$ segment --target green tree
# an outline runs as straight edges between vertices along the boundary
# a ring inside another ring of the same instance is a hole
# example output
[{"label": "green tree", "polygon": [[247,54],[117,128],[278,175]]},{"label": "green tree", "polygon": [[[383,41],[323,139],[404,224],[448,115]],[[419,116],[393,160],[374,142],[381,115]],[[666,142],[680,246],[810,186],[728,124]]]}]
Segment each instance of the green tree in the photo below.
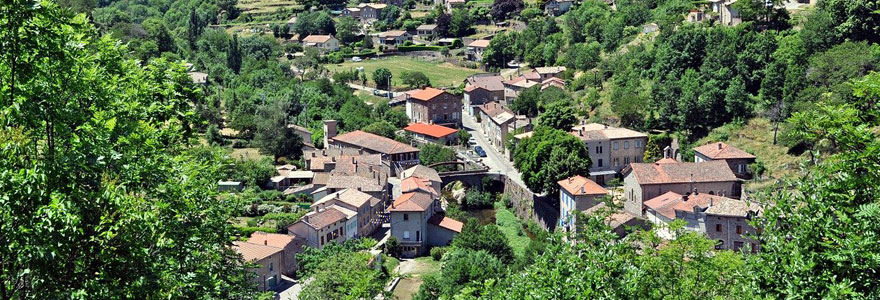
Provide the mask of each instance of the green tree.
[{"label": "green tree", "polygon": [[461,248],[454,248],[444,254],[440,276],[427,278],[414,299],[427,299],[450,298],[462,291],[472,297],[480,292],[474,288],[481,287],[484,281],[500,278],[505,272],[503,263],[496,257],[487,252]]},{"label": "green tree", "polygon": [[378,68],[373,72],[372,77],[373,82],[377,85],[377,89],[381,89],[386,90],[390,89],[389,82],[392,76],[391,71],[386,68]]},{"label": "green tree", "polygon": [[538,115],[537,125],[545,126],[565,131],[570,131],[577,121],[574,111],[568,103],[561,102],[557,102],[548,106],[546,110]]},{"label": "green tree", "polygon": [[541,90],[539,85],[538,85],[522,90],[517,98],[515,98],[511,104],[510,108],[518,114],[522,114],[531,117],[536,117],[538,114],[538,107],[541,96]]},{"label": "green tree", "polygon": [[261,106],[258,110],[258,119],[256,123],[256,133],[254,140],[261,153],[274,156],[272,157],[276,163],[280,157],[295,157],[301,155],[302,141],[292,128],[288,127],[288,113],[289,105],[281,101],[277,101]]},{"label": "green tree", "polygon": [[341,16],[338,20],[335,26],[336,28],[336,37],[339,38],[340,42],[344,44],[350,44],[356,42],[358,39],[358,35],[360,28],[360,24],[357,20],[352,17],[346,16]]},{"label": "green tree", "polygon": [[546,192],[552,195],[558,190],[557,181],[576,175],[589,174],[588,169],[592,163],[585,145],[576,137],[567,132],[543,126],[537,126],[532,137],[524,139],[516,149],[514,156],[514,165],[522,174],[522,179],[531,190],[538,193]]},{"label": "green tree", "polygon": [[468,142],[472,136],[468,131],[462,128],[463,129],[459,129],[458,134],[459,144],[462,145],[467,145]]},{"label": "green tree", "polygon": [[500,22],[506,20],[514,15],[518,14],[525,6],[522,0],[494,0],[491,9],[491,15],[493,20]]},{"label": "green tree", "polygon": [[235,74],[239,73],[241,68],[242,62],[242,55],[239,42],[238,41],[238,34],[232,36],[234,38],[230,39],[227,49],[227,65]]},{"label": "green tree", "polygon": [[486,66],[492,68],[502,68],[506,67],[507,63],[515,58],[514,40],[510,33],[502,33],[493,37],[483,56]]},{"label": "green tree", "polygon": [[[453,10],[450,17],[449,16],[448,34],[453,37],[463,37],[469,34],[471,30],[471,26],[473,22],[469,13],[467,10],[457,8]],[[439,18],[438,20],[438,27],[439,25]]]},{"label": "green tree", "polygon": [[221,174],[220,156],[193,157],[190,150],[191,124],[198,121],[192,109],[202,98],[181,64],[158,59],[143,64],[128,57],[129,49],[108,36],[100,37],[84,15],[73,16],[52,2],[18,1],[0,3],[0,45],[0,122],[7,124],[0,132],[0,216],[0,240],[5,246],[0,249],[0,295],[7,299],[57,299],[130,298],[252,298],[249,270],[230,247],[232,202],[215,197],[214,187]]},{"label": "green tree", "polygon": [[413,89],[420,89],[426,87],[431,86],[430,80],[424,73],[416,71],[410,72],[405,70],[401,75],[402,80],[404,84]]},{"label": "green tree", "polygon": [[[419,158],[421,165],[429,165],[441,162],[455,161],[457,159],[454,149],[432,143],[426,143],[420,147]],[[439,171],[446,171],[453,170],[451,166],[441,166],[436,169]]]},{"label": "green tree", "polygon": [[381,120],[372,123],[362,129],[363,131],[393,139],[396,137],[395,132],[399,129],[387,121]]},{"label": "green tree", "polygon": [[303,287],[301,298],[307,300],[330,299],[371,299],[383,293],[387,276],[380,270],[373,268],[367,264],[371,258],[371,254],[363,252],[332,256],[319,265],[310,282]]},{"label": "green tree", "polygon": [[643,161],[649,163],[654,162],[662,158],[664,154],[662,153],[657,140],[653,135],[650,135],[645,147],[645,152],[643,156]]},{"label": "green tree", "polygon": [[195,9],[192,9],[190,13],[188,26],[186,33],[187,39],[189,43],[190,49],[195,50],[196,48],[196,42],[201,35],[204,27],[203,22],[200,18]]},{"label": "green tree", "polygon": [[475,251],[483,250],[505,263],[509,263],[513,261],[514,257],[513,250],[504,234],[500,231],[496,225],[492,224],[481,226],[476,220],[470,219],[465,225],[461,232],[453,241],[453,246],[460,249],[469,249]]}]

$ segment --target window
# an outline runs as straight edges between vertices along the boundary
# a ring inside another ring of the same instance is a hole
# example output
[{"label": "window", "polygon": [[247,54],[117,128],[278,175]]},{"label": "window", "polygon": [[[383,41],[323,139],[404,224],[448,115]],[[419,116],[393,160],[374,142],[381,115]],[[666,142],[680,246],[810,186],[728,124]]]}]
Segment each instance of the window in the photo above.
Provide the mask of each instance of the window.
[{"label": "window", "polygon": [[716,230],[717,232],[721,232],[722,230],[722,225],[720,224],[716,224]]},{"label": "window", "polygon": [[404,231],[404,239],[407,240],[409,239],[409,231]]},{"label": "window", "polygon": [[743,242],[737,241],[733,243],[735,244],[734,245],[733,250],[737,251],[741,249],[743,246]]},{"label": "window", "polygon": [[416,241],[420,241],[420,231],[416,231]]},{"label": "window", "polygon": [[634,143],[634,147],[637,148],[641,148],[641,142],[640,140],[636,140]]},{"label": "window", "polygon": [[403,214],[403,220],[406,221],[408,220],[408,214]]},{"label": "window", "polygon": [[598,165],[596,166],[600,167],[603,167],[603,161],[602,159],[598,159]]},{"label": "window", "polygon": [[613,142],[613,148],[614,150],[618,150],[619,149],[619,145],[617,141]]},{"label": "window", "polygon": [[625,157],[624,160],[624,164],[627,165],[630,163],[629,158],[630,157]]},{"label": "window", "polygon": [[269,265],[269,270],[270,272],[273,271],[274,267],[274,265],[275,264],[271,263]]},{"label": "window", "polygon": [[624,141],[624,149],[629,149],[629,141]]},{"label": "window", "polygon": [[324,243],[324,238],[325,237],[321,236],[320,243],[320,245],[323,245]]},{"label": "window", "polygon": [[596,153],[599,154],[603,152],[603,147],[601,146],[597,146],[596,149]]},{"label": "window", "polygon": [[637,163],[641,163],[642,161],[642,157],[640,156],[634,156],[634,160],[633,161]]},{"label": "window", "polygon": [[755,255],[758,251],[758,245],[755,243],[751,243],[751,249],[752,253],[755,253]]},{"label": "window", "polygon": [[737,225],[736,228],[736,233],[738,234],[742,234],[742,227],[739,225]]},{"label": "window", "polygon": [[613,160],[613,164],[616,168],[619,164],[619,158],[614,158]]},{"label": "window", "polygon": [[738,173],[743,174],[747,172],[747,165],[745,164],[739,164],[738,167],[739,170]]}]

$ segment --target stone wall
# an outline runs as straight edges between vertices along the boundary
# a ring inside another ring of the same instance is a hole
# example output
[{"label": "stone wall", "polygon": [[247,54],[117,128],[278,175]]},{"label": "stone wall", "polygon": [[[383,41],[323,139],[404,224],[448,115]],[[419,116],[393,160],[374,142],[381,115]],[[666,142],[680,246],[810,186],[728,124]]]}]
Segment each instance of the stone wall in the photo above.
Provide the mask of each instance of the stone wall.
[{"label": "stone wall", "polygon": [[557,198],[546,196],[536,195],[527,188],[516,183],[511,180],[506,176],[502,175],[504,186],[504,195],[510,197],[514,212],[521,220],[530,220],[534,221],[543,228],[552,231],[556,226],[559,212],[558,205],[553,205],[552,201]]}]

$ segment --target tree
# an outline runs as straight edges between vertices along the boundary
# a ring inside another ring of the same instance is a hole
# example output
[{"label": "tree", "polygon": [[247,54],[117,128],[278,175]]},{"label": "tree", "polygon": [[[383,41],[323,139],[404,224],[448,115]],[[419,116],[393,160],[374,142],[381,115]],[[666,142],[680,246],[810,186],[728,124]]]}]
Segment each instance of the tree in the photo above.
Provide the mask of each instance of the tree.
[{"label": "tree", "polygon": [[194,8],[190,13],[189,21],[186,33],[187,33],[187,39],[189,43],[190,49],[195,50],[196,48],[196,42],[201,35],[203,31],[203,26],[202,21]]},{"label": "tree", "polygon": [[358,33],[360,29],[360,24],[357,20],[352,17],[348,16],[341,16],[338,20],[335,26],[336,30],[336,37],[344,44],[350,44],[356,42],[358,39]]},{"label": "tree", "polygon": [[484,281],[498,278],[505,273],[504,264],[491,254],[485,251],[477,251],[469,249],[453,248],[444,255],[440,274],[436,277],[432,276],[428,277],[420,288],[415,299],[449,299],[463,291],[471,297],[480,293],[477,287],[481,287]]},{"label": "tree", "polygon": [[514,256],[513,251],[508,242],[506,236],[500,231],[496,225],[492,224],[480,226],[477,220],[470,220],[465,225],[461,232],[453,241],[453,247],[461,249],[469,249],[475,251],[483,250],[505,263],[509,263],[513,261]]},{"label": "tree", "polygon": [[399,129],[387,121],[381,120],[372,123],[362,129],[363,131],[385,137],[392,139],[394,139],[396,135],[395,132]]},{"label": "tree", "polygon": [[463,129],[459,129],[458,134],[459,144],[462,145],[467,145],[472,136],[468,131],[462,128]]},{"label": "tree", "polygon": [[159,52],[164,52],[173,51],[175,47],[174,41],[165,24],[158,18],[148,18],[141,24],[143,28],[147,33],[147,36],[150,40],[155,41]]},{"label": "tree", "polygon": [[548,106],[546,110],[539,114],[537,125],[546,126],[560,130],[569,131],[578,122],[573,110],[568,103],[562,102],[557,102]]},{"label": "tree", "polygon": [[373,82],[376,84],[377,89],[389,90],[390,88],[389,83],[390,85],[390,80],[392,76],[391,71],[386,68],[378,68],[373,72],[372,77]]},{"label": "tree", "polygon": [[650,135],[646,144],[645,148],[645,152],[643,156],[643,161],[648,163],[655,162],[663,157],[665,155],[661,151],[660,147],[657,140],[654,135]]},{"label": "tree", "polygon": [[205,136],[206,140],[211,144],[216,145],[223,145],[225,141],[224,140],[217,126],[213,124],[209,125],[206,131]]},{"label": "tree", "polygon": [[336,34],[336,29],[332,17],[325,11],[315,11],[313,12],[305,12],[299,15],[294,25],[293,32],[303,37],[314,34]]},{"label": "tree", "polygon": [[303,287],[301,298],[306,300],[329,299],[371,299],[380,294],[388,297],[384,291],[385,283],[388,277],[382,271],[371,267],[368,263],[371,259],[371,254],[363,252],[354,252],[332,256],[320,265],[308,283]]},{"label": "tree", "polygon": [[261,153],[273,156],[275,163],[280,157],[297,156],[301,155],[302,141],[293,129],[288,126],[288,114],[289,104],[281,101],[276,101],[262,106],[258,110],[258,119],[256,125],[256,133],[254,140],[260,150]]},{"label": "tree", "polygon": [[500,22],[506,20],[514,15],[519,13],[524,7],[524,4],[522,0],[494,0],[491,9],[491,16],[495,22]]},{"label": "tree", "polygon": [[436,20],[437,28],[436,27],[437,33],[441,36],[450,36],[451,21],[452,22],[451,16],[444,11],[439,14]]},{"label": "tree", "polygon": [[856,41],[869,41],[873,43],[880,42],[880,16],[876,15],[877,0],[858,1],[836,0],[830,0],[817,3],[818,10],[828,12],[833,22],[833,27],[825,29],[829,31],[834,32],[839,41],[847,40]]},{"label": "tree", "polygon": [[[457,159],[455,151],[451,148],[431,143],[426,143],[420,147],[419,157],[420,163],[427,166],[433,164],[443,162],[456,161]],[[454,170],[453,167],[447,166],[439,166],[436,170],[443,171]]]},{"label": "tree", "polygon": [[242,56],[240,46],[238,40],[238,36],[236,33],[230,41],[229,39],[229,44],[227,48],[227,66],[237,74],[239,73],[241,68],[242,62]]},{"label": "tree", "polygon": [[471,29],[472,21],[471,17],[468,11],[460,8],[455,8],[457,9],[453,9],[450,19],[448,27],[448,34],[453,37],[463,37],[469,34]]},{"label": "tree", "polygon": [[429,79],[424,73],[416,71],[410,72],[405,70],[401,75],[403,83],[413,89],[420,89],[432,85]]},{"label": "tree", "polygon": [[0,243],[0,297],[7,299],[39,299],[140,298],[253,298],[248,268],[230,246],[232,202],[216,197],[215,185],[223,170],[222,158],[213,151],[202,157],[194,157],[192,124],[200,122],[192,109],[204,99],[181,65],[160,58],[140,63],[127,56],[130,50],[109,36],[99,36],[87,17],[73,16],[53,2],[18,1],[0,3],[0,45],[0,108],[0,123],[10,124],[0,131],[0,203]]},{"label": "tree", "polygon": [[576,137],[567,132],[543,126],[536,126],[533,136],[522,140],[520,144],[515,150],[514,159],[514,165],[522,174],[522,179],[531,190],[537,193],[544,193],[555,194],[558,189],[557,181],[576,175],[589,174],[588,169],[592,163],[586,146]]},{"label": "tree", "polygon": [[536,117],[538,114],[538,106],[540,101],[541,95],[541,90],[539,84],[522,90],[519,96],[512,101],[510,108],[518,114],[522,114],[531,117]]},{"label": "tree", "polygon": [[516,55],[514,45],[514,41],[510,34],[506,33],[502,33],[493,37],[483,56],[486,66],[492,68],[502,68],[506,67],[507,63],[515,58]]}]

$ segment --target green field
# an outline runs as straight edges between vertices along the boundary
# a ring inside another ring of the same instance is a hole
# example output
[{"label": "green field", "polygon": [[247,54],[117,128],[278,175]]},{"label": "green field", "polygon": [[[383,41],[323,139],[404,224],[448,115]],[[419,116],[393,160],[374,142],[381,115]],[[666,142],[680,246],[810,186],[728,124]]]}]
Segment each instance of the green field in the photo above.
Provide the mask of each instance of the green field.
[{"label": "green field", "polygon": [[432,86],[437,87],[455,87],[462,83],[465,78],[479,72],[478,70],[464,68],[452,65],[448,63],[426,61],[409,57],[395,56],[396,57],[382,58],[374,60],[365,60],[361,62],[352,62],[348,61],[341,64],[325,65],[331,72],[350,70],[359,67],[363,67],[368,79],[368,84],[374,86],[375,84],[372,80],[372,73],[379,68],[388,68],[392,73],[392,83],[393,87],[401,89],[405,88],[402,82],[401,74],[405,71],[416,71],[424,73],[431,81]]},{"label": "green field", "polygon": [[502,232],[507,238],[516,255],[522,255],[525,250],[528,246],[530,239],[523,229],[522,223],[520,221],[511,211],[504,207],[504,205],[499,202],[495,204],[496,212],[496,224]]}]

